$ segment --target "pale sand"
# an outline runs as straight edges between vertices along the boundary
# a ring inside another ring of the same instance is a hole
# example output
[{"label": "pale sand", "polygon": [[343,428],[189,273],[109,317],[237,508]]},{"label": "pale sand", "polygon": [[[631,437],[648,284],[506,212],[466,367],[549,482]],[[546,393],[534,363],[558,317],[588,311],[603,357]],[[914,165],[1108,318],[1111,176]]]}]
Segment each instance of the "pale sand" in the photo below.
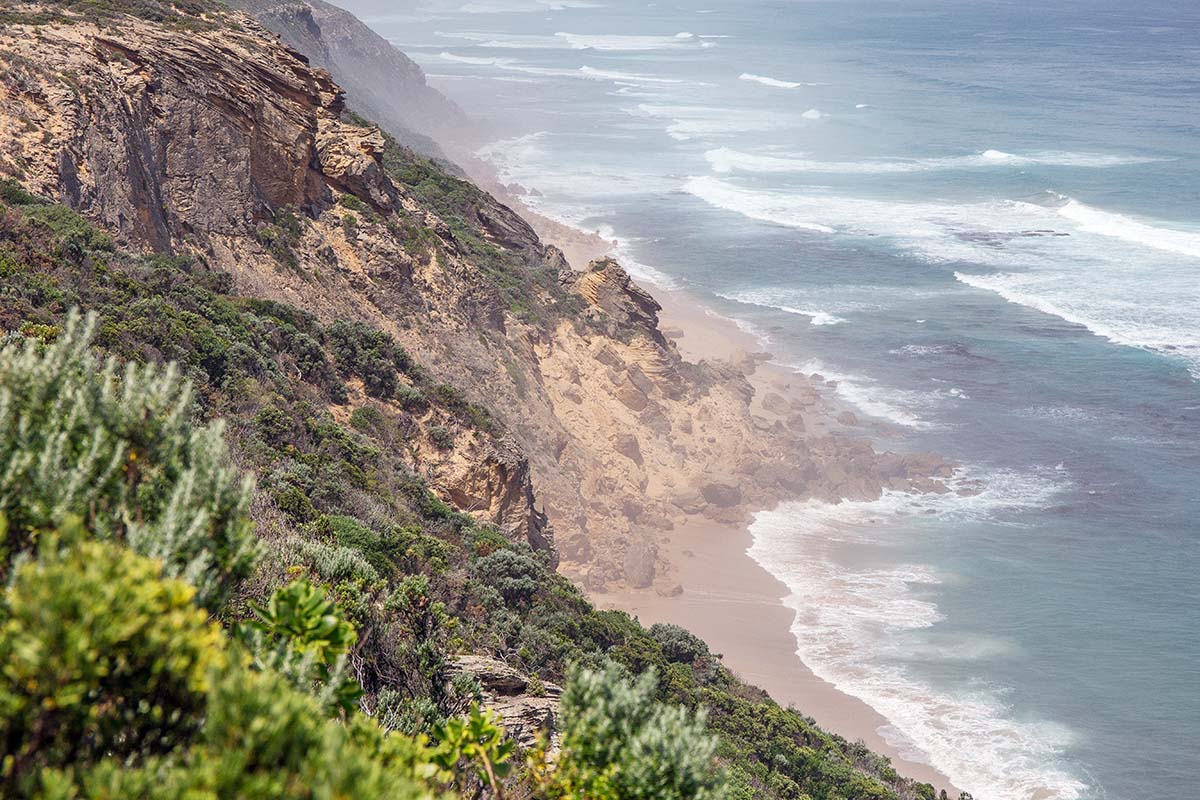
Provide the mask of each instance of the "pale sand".
[{"label": "pale sand", "polygon": [[[668,598],[651,589],[589,593],[590,599],[602,608],[623,610],[638,617],[642,623],[671,622],[687,628],[705,640],[742,679],[767,691],[780,704],[796,708],[826,729],[852,741],[862,740],[870,749],[889,758],[901,774],[955,794],[958,790],[933,766],[906,758],[878,732],[889,722],[869,705],[840,691],[811,672],[798,657],[791,627],[795,614],[781,602],[789,593],[787,587],[755,562],[746,552],[753,539],[748,529],[693,516],[682,518],[669,536],[658,539],[684,593]],[[769,418],[774,416],[761,407],[761,399],[769,390],[786,395],[789,387],[809,379],[770,362],[758,339],[729,319],[712,312],[689,293],[642,282],[663,307],[660,326],[688,360],[726,360],[751,368],[750,379],[756,390],[753,412]],[[613,244],[532,214],[530,221],[544,238],[560,246],[575,269],[586,269],[587,262],[609,253]],[[804,417],[809,433],[842,428],[833,419],[843,408],[825,402]],[[886,433],[883,427],[871,425],[874,434]]]},{"label": "pale sand", "polygon": [[663,597],[650,590],[626,590],[590,596],[599,607],[626,611],[646,625],[662,622],[676,623],[704,639],[715,652],[723,654],[723,663],[745,681],[767,691],[780,705],[792,706],[826,729],[852,741],[861,740],[872,750],[889,758],[900,774],[957,793],[947,778],[930,765],[906,759],[878,733],[888,721],[866,703],[843,693],[813,674],[795,654],[796,645],[790,629],[794,614],[780,602],[789,590],[745,553],[752,540],[749,531],[726,526],[694,516],[672,533],[667,547],[685,592],[675,597]]}]

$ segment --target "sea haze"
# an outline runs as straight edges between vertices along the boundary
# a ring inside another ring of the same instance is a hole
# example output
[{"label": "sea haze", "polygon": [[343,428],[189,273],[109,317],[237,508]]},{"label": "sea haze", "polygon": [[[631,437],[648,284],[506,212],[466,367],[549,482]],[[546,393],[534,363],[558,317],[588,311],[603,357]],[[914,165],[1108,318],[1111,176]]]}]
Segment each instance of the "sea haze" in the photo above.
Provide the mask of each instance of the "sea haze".
[{"label": "sea haze", "polygon": [[958,484],[984,490],[922,497],[891,493],[871,503],[790,503],[757,515],[751,555],[790,587],[798,655],[820,676],[879,710],[890,722],[885,734],[908,754],[931,763],[980,800],[1192,797],[1200,763],[1200,270],[1200,7],[1174,0],[1021,2],[760,2],[704,0],[650,4],[610,0],[458,1],[367,20],[422,64],[435,86],[487,121],[497,140],[480,151],[508,181],[539,192],[528,201],[546,214],[620,240],[623,261],[643,281],[686,287],[757,333],[779,362],[832,379],[883,449],[938,451],[966,465]]}]

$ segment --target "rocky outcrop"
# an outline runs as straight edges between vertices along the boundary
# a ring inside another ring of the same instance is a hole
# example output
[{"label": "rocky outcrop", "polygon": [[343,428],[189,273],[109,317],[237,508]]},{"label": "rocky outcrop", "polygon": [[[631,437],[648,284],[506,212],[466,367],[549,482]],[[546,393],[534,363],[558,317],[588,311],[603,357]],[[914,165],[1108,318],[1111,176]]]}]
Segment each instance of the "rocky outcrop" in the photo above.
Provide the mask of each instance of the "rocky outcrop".
[{"label": "rocky outcrop", "polygon": [[595,260],[583,273],[570,270],[560,250],[544,245],[522,218],[481,190],[414,158],[412,185],[384,165],[386,142],[375,128],[352,123],[337,83],[247,16],[231,11],[226,25],[173,29],[130,17],[102,26],[58,8],[56,21],[0,28],[0,172],[74,207],[138,248],[186,253],[231,276],[238,293],[300,306],[324,321],[358,319],[389,333],[439,381],[461,388],[499,423],[488,432],[442,419],[433,424],[454,429],[410,443],[415,466],[443,498],[543,550],[561,546],[564,571],[592,588],[663,585],[670,576],[657,542],[687,512],[733,523],[785,497],[871,497],[883,487],[931,486],[900,457],[879,457],[866,443],[807,426],[804,419],[829,387],[817,378],[758,404],[747,374],[758,366],[752,355],[721,363],[689,363],[659,328],[659,304],[612,259]]},{"label": "rocky outcrop", "polygon": [[[536,744],[540,735],[553,735],[562,689],[555,684],[539,681],[542,689],[536,694],[530,694],[531,679],[501,661],[483,656],[465,655],[456,657],[453,667],[456,672],[469,674],[478,680],[484,693],[484,704],[499,715],[510,737],[522,748],[529,748]],[[556,737],[551,737],[551,754],[556,750]]]},{"label": "rocky outcrop", "polygon": [[496,525],[511,538],[527,540],[533,547],[551,553],[555,567],[557,560],[553,528],[545,514],[537,509],[528,461],[515,442],[509,438],[484,440],[480,445],[458,450],[438,463],[432,485],[435,490],[460,510],[479,517]]},{"label": "rocky outcrop", "polygon": [[315,215],[330,204],[331,194],[318,166],[317,141],[320,121],[335,119],[342,109],[342,93],[325,72],[308,69],[291,50],[269,39],[248,19],[246,31],[194,31],[186,35],[131,18],[116,29],[84,22],[66,25],[8,26],[3,35],[7,76],[0,89],[6,109],[0,127],[5,140],[0,152],[0,170],[19,175],[33,191],[58,197],[135,244],[168,251],[193,235],[241,233],[285,206]]}]

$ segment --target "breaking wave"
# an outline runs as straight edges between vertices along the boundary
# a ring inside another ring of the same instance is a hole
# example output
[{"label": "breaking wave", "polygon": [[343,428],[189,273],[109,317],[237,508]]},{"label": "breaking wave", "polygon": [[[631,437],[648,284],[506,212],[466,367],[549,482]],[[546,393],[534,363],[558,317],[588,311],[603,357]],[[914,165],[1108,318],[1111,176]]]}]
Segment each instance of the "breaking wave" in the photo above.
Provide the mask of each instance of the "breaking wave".
[{"label": "breaking wave", "polygon": [[706,157],[715,171],[725,173],[736,171],[768,173],[796,173],[809,172],[839,174],[881,174],[1010,167],[1052,166],[1102,168],[1148,163],[1158,159],[1133,156],[1047,151],[1018,155],[991,149],[972,155],[917,159],[887,158],[852,161],[822,161],[805,158],[801,155],[786,157],[758,155],[721,147],[707,152]]},{"label": "breaking wave", "polygon": [[1005,688],[974,682],[950,689],[936,688],[915,676],[907,661],[985,660],[1009,656],[1011,644],[990,637],[938,633],[941,615],[932,594],[945,578],[927,564],[904,563],[887,566],[846,565],[838,556],[840,543],[886,544],[888,536],[902,536],[905,520],[920,519],[922,525],[953,525],[1002,517],[1011,512],[1041,507],[1063,487],[1061,476],[1004,472],[978,473],[981,491],[963,496],[955,492],[935,495],[887,491],[875,501],[829,503],[814,501],[788,503],[756,515],[748,554],[790,588],[784,603],[796,613],[792,626],[799,658],[819,677],[870,705],[890,721],[883,733],[910,758],[928,761],[958,785],[990,800],[1074,800],[1082,795],[1086,784],[1061,766],[1062,753],[1076,739],[1072,731],[1049,721],[1014,719],[1005,700]]}]

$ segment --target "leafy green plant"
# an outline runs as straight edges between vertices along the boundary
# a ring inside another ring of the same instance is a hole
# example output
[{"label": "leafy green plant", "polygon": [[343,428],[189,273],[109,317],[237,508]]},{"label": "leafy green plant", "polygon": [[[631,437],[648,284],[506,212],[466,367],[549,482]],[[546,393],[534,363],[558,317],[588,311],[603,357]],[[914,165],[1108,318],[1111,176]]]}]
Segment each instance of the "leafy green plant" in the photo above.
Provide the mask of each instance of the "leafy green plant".
[{"label": "leafy green plant", "polygon": [[511,549],[504,548],[478,559],[474,567],[484,582],[496,588],[508,604],[517,604],[530,600],[539,587],[540,566],[531,555]]},{"label": "leafy green plant", "polygon": [[461,791],[466,789],[462,780],[463,769],[473,770],[480,781],[484,782],[498,800],[504,797],[503,780],[512,769],[516,743],[506,739],[499,717],[490,711],[481,711],[477,705],[473,705],[466,716],[453,718],[435,727],[433,734],[438,743],[433,752],[432,760],[440,768],[440,778]]},{"label": "leafy green plant", "polygon": [[196,590],[178,579],[160,579],[160,564],[110,543],[88,540],[78,520],[66,520],[62,537],[45,536],[39,558],[19,564],[4,595],[4,607],[0,620],[0,740],[5,757],[0,763],[0,780],[9,792],[28,789],[40,769],[83,765],[101,757],[126,758],[164,753],[190,738],[202,724],[211,671],[225,664],[220,632],[192,602]]},{"label": "leafy green plant", "polygon": [[324,589],[312,586],[307,580],[298,580],[276,590],[266,605],[252,604],[254,618],[246,624],[249,628],[260,631],[270,637],[285,641],[294,649],[303,653],[313,653],[318,660],[329,664],[336,656],[349,652],[358,638],[352,626],[343,620]]},{"label": "leafy green plant", "polygon": [[312,689],[317,684],[318,696],[347,712],[354,708],[362,694],[361,687],[347,675],[345,658],[358,639],[352,625],[345,620],[324,589],[312,586],[307,580],[298,580],[276,590],[265,605],[252,603],[253,618],[239,626],[238,631],[242,640],[246,642],[261,668],[270,668],[292,678],[300,688]]},{"label": "leafy green plant", "polygon": [[427,431],[430,438],[436,447],[441,450],[447,450],[453,447],[454,441],[453,433],[447,428],[443,426],[431,426]]},{"label": "leafy green plant", "polygon": [[718,740],[704,730],[704,718],[680,708],[654,702],[655,678],[652,671],[631,682],[619,666],[609,663],[602,672],[576,668],[568,680],[561,699],[562,749],[555,769],[535,766],[534,775],[541,775],[540,790],[546,798],[586,797],[595,800],[701,800],[720,797],[721,782],[714,759]]},{"label": "leafy green plant", "polygon": [[0,512],[8,517],[8,532],[0,549],[0,573],[17,553],[31,551],[40,531],[60,526],[70,517],[81,517],[98,536],[126,542],[137,552],[163,560],[166,575],[184,577],[196,587],[200,603],[215,609],[236,582],[249,573],[257,550],[247,515],[253,484],[226,464],[223,425],[192,426],[192,385],[180,379],[177,368],[130,364],[121,373],[112,358],[101,367],[89,349],[96,320],[70,315],[60,336],[48,346],[33,338],[0,347]]}]

